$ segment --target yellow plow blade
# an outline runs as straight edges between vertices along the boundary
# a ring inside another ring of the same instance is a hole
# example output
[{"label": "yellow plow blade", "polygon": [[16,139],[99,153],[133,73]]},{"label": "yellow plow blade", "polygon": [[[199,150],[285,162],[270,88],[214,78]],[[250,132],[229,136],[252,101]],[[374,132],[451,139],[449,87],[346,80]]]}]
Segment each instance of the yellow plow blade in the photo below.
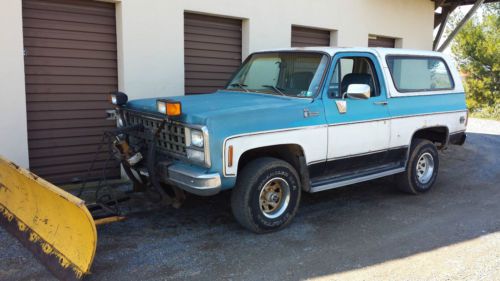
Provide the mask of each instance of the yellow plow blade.
[{"label": "yellow plow blade", "polygon": [[9,232],[20,240],[22,244],[37,256],[41,261],[59,280],[78,280],[90,272],[90,268],[95,254],[97,238],[96,227],[92,217],[85,205],[84,201],[72,195],[5,159],[0,156],[0,224]]}]

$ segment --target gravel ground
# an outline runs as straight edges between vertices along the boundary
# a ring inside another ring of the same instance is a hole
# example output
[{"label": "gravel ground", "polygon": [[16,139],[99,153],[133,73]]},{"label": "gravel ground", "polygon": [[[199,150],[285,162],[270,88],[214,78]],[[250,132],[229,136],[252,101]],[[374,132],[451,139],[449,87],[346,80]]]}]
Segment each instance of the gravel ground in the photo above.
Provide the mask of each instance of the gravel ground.
[{"label": "gravel ground", "polygon": [[[265,235],[256,235],[243,230],[232,218],[228,204],[229,196],[227,192],[208,198],[190,197],[181,210],[168,209],[133,214],[127,221],[98,227],[99,241],[92,274],[86,280],[354,280],[500,280],[500,136],[500,122],[470,119],[467,143],[462,147],[452,147],[441,154],[440,174],[434,190],[422,196],[409,196],[395,191],[390,177],[349,187],[313,194],[304,194],[301,206],[293,224],[283,231]],[[0,280],[53,280],[52,276],[13,238],[0,229]]]}]

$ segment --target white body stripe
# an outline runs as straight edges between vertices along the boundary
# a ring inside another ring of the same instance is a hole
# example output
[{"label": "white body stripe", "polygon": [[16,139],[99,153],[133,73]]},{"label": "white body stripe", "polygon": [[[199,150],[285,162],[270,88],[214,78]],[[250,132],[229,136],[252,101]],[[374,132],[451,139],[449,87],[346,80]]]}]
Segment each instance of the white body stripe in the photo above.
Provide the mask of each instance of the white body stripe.
[{"label": "white body stripe", "polygon": [[[235,176],[237,171],[238,163],[240,158],[243,153],[252,149],[257,148],[275,145],[286,144],[296,144],[302,147],[307,163],[316,162],[325,160],[327,147],[327,125],[322,126],[314,126],[283,130],[265,132],[254,134],[236,136],[229,138],[225,141],[224,152],[224,176]],[[227,167],[227,149],[231,144],[233,147],[233,163],[232,167]]]}]

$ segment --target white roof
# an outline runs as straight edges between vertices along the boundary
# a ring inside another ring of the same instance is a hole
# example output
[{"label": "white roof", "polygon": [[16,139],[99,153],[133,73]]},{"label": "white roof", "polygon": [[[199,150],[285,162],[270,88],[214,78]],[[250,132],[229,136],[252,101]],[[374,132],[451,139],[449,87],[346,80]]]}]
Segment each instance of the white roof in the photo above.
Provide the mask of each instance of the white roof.
[{"label": "white roof", "polygon": [[375,47],[371,48],[367,47],[295,47],[291,48],[283,48],[277,49],[261,50],[264,51],[294,51],[292,50],[300,51],[307,51],[316,52],[318,51],[327,53],[332,56],[339,52],[365,52],[374,53],[382,57],[388,54],[415,55],[438,56],[444,56],[443,53],[433,51],[419,50],[412,49],[390,48],[383,48]]}]

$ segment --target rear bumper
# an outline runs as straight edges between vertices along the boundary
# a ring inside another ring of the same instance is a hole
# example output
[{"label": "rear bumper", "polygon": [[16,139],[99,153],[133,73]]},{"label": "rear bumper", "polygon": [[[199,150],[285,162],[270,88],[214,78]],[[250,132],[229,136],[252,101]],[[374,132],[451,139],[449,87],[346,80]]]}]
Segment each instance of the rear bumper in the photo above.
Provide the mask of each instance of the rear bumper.
[{"label": "rear bumper", "polygon": [[168,183],[172,184],[190,193],[202,196],[207,196],[214,195],[220,192],[221,188],[221,178],[219,173],[207,173],[204,169],[180,163],[176,164],[173,164],[166,167],[166,172],[163,176],[163,180]]},{"label": "rear bumper", "polygon": [[449,140],[449,144],[458,145],[462,145],[465,143],[466,137],[466,133],[464,132],[459,132],[451,134],[450,133]]}]

